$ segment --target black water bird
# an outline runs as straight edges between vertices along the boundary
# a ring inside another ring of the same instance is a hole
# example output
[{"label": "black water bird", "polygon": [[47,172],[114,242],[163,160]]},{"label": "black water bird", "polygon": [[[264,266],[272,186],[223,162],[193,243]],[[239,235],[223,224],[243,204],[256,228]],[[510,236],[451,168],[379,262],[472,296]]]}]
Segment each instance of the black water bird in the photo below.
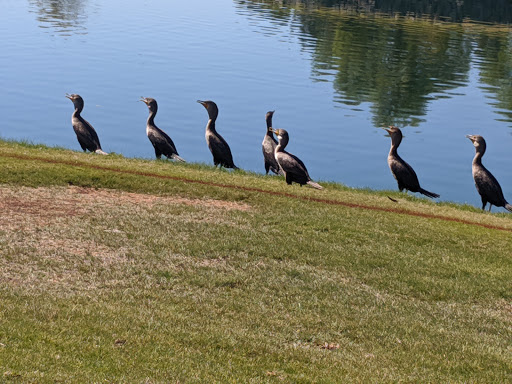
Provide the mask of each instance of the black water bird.
[{"label": "black water bird", "polygon": [[498,207],[503,207],[512,213],[512,207],[505,199],[501,187],[496,179],[482,164],[482,158],[486,150],[486,143],[483,137],[479,135],[466,135],[467,138],[471,140],[475,148],[476,152],[475,156],[472,162],[472,172],[476,188],[481,197],[482,203],[482,210],[484,210],[487,203],[489,202],[489,213],[493,204]]},{"label": "black water bird", "polygon": [[268,174],[270,169],[274,174],[283,174],[275,157],[275,149],[278,143],[273,134],[272,123],[272,118],[275,111],[269,111],[266,115],[266,120],[267,130],[262,143],[262,148],[264,160],[264,163],[266,174]]},{"label": "black water bird", "polygon": [[399,190],[402,191],[404,190],[414,192],[418,192],[431,198],[437,198],[441,196],[439,195],[421,188],[416,174],[412,167],[398,155],[397,150],[402,140],[403,135],[400,129],[394,126],[385,129],[389,134],[391,138],[391,148],[388,157],[388,165],[394,177],[397,181]]},{"label": "black water bird", "polygon": [[283,129],[272,130],[278,138],[278,144],[275,148],[275,153],[274,151],[275,158],[283,172],[285,177],[286,183],[290,185],[293,182],[297,183],[301,185],[307,184],[317,189],[323,189],[323,187],[312,181],[304,164],[299,158],[284,150],[289,141],[289,136],[287,131]]},{"label": "black water bird", "polygon": [[227,168],[240,169],[234,164],[231,151],[229,146],[225,140],[216,130],[215,124],[218,114],[218,106],[212,101],[207,101],[197,100],[197,102],[204,106],[208,112],[209,118],[206,128],[205,137],[208,147],[212,154],[215,166],[219,165]]},{"label": "black water bird", "polygon": [[95,130],[90,123],[85,120],[81,115],[81,113],[84,107],[84,101],[80,95],[76,94],[66,94],[66,97],[73,102],[75,109],[72,115],[72,125],[80,145],[84,152],[87,150],[104,155],[108,154],[102,150],[98,136]]},{"label": "black water bird", "polygon": [[155,125],[154,121],[158,108],[156,100],[152,98],[147,98],[141,97],[141,101],[147,105],[149,110],[149,116],[147,120],[146,131],[148,138],[154,147],[156,158],[160,159],[162,154],[168,158],[184,162],[186,161],[179,156],[174,143],[170,137],[162,130]]}]

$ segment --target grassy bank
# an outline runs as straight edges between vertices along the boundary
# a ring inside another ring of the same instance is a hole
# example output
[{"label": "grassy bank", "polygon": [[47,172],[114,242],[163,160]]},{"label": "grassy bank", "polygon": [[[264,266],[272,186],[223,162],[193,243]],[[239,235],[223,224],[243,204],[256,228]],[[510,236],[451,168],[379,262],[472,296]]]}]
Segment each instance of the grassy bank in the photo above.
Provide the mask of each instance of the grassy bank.
[{"label": "grassy bank", "polygon": [[215,170],[207,166],[100,156],[0,141],[0,381],[27,382],[365,382],[504,382],[512,380],[512,285],[512,216],[505,214],[488,214],[471,207],[434,203],[393,192],[376,192],[356,190],[332,184],[322,191],[286,185],[281,178]]}]

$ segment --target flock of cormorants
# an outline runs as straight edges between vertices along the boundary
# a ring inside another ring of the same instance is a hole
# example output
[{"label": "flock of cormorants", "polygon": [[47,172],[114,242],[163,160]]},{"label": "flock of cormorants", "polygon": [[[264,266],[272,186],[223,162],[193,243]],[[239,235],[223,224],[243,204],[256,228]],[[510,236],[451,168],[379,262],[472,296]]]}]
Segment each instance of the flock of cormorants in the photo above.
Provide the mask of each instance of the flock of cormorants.
[{"label": "flock of cormorants", "polygon": [[[266,114],[267,130],[262,143],[265,170],[267,175],[271,170],[275,174],[284,176],[287,184],[297,183],[301,186],[307,184],[318,189],[324,189],[320,185],[312,181],[304,164],[299,158],[285,150],[289,140],[289,133],[283,129],[273,129],[272,124],[273,110]],[[472,172],[476,187],[482,201],[482,210],[489,203],[489,212],[492,205],[505,208],[512,213],[512,205],[508,204],[497,180],[482,164],[482,158],[486,149],[486,144],[484,138],[478,135],[467,135],[474,145],[476,153],[472,163]],[[398,155],[397,150],[402,140],[402,132],[398,127],[390,126],[386,130],[391,138],[391,147],[388,157],[388,164],[400,191],[418,192],[431,198],[439,198],[438,194],[423,189],[413,168]],[[212,101],[197,100],[208,112],[209,119],[206,126],[205,138],[209,149],[212,154],[215,166],[237,169],[229,146],[225,139],[217,132],[215,123],[218,115],[218,106]],[[156,157],[160,159],[162,155],[178,161],[185,161],[179,154],[173,141],[165,132],[156,126],[154,121],[158,108],[156,99],[142,97],[140,101],[144,102],[149,110],[146,128],[147,135],[154,148]],[[75,109],[72,115],[72,125],[80,145],[84,152],[88,150],[103,155],[108,155],[101,148],[98,136],[94,128],[80,115],[84,107],[84,102],[81,96],[77,94],[65,95],[73,102]]]}]

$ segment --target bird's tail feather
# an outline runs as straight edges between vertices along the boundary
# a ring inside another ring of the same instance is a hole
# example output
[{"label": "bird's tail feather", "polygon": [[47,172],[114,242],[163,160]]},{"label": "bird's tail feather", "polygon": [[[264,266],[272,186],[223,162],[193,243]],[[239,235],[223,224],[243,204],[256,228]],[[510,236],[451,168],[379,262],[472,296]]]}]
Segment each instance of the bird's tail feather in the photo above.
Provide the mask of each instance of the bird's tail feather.
[{"label": "bird's tail feather", "polygon": [[95,149],[95,153],[103,155],[107,155],[109,154],[105,152],[101,149],[97,149],[96,151]]},{"label": "bird's tail feather", "polygon": [[178,155],[176,154],[172,154],[171,157],[172,159],[177,160],[182,162],[186,162],[186,160],[182,158]]},{"label": "bird's tail feather", "polygon": [[420,187],[419,192],[422,194],[427,196],[431,198],[439,198],[440,196],[441,195],[431,192],[430,192]]},{"label": "bird's tail feather", "polygon": [[310,180],[310,181],[307,182],[307,184],[314,188],[318,189],[320,190],[324,188],[320,185]]},{"label": "bird's tail feather", "polygon": [[512,212],[512,205],[511,205],[507,203],[506,203],[504,207],[506,209],[511,212]]}]

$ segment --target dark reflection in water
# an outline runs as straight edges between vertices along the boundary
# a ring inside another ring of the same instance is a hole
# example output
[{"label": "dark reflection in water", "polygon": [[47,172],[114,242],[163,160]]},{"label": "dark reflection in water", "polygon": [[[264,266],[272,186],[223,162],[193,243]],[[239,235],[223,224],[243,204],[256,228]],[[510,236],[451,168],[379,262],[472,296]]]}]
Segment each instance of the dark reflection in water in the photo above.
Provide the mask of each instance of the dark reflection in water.
[{"label": "dark reflection in water", "polygon": [[37,14],[37,19],[41,28],[50,28],[56,33],[60,35],[81,34],[86,34],[85,22],[87,17],[85,10],[87,2],[86,0],[29,0],[30,4],[29,10]]},{"label": "dark reflection in water", "polygon": [[401,0],[304,0],[282,0],[278,2],[283,6],[302,6],[307,8],[330,7],[358,13],[379,13],[383,14],[425,18],[455,22],[461,22],[467,19],[475,21],[493,23],[500,23],[504,24],[512,22],[512,2],[508,0],[428,0],[409,0],[407,1]]},{"label": "dark reflection in water", "polygon": [[[313,3],[339,6],[337,10],[306,7],[284,7],[269,1],[236,1],[239,9],[249,10],[259,18],[276,20],[281,25],[290,25],[291,32],[312,56],[312,78],[318,81],[332,81],[335,92],[335,101],[348,105],[356,106],[362,103],[370,103],[373,125],[378,126],[396,125],[403,126],[415,126],[424,121],[429,101],[456,95],[456,89],[467,85],[473,63],[479,70],[480,79],[494,109],[508,122],[512,122],[512,86],[511,82],[512,66],[511,34],[508,27],[462,23],[441,23],[404,17],[385,17],[380,14],[370,18],[356,15],[339,8],[358,8],[382,10],[395,2],[334,2],[322,1]],[[422,7],[431,10],[430,17],[441,17],[441,7]],[[409,14],[421,4],[432,3],[416,1],[411,12],[402,6],[400,13]],[[470,6],[454,8],[462,10],[479,8]],[[452,4],[456,2],[442,1],[437,3]],[[284,1],[280,4],[296,3]],[[273,33],[267,29],[264,33]]]},{"label": "dark reflection in water", "polygon": [[483,88],[491,97],[494,101],[493,105],[497,112],[503,116],[502,120],[508,122],[512,122],[512,36],[509,32],[508,34],[492,35],[482,34],[476,38],[476,43],[475,54],[481,61],[480,66],[480,81],[487,86]]}]

